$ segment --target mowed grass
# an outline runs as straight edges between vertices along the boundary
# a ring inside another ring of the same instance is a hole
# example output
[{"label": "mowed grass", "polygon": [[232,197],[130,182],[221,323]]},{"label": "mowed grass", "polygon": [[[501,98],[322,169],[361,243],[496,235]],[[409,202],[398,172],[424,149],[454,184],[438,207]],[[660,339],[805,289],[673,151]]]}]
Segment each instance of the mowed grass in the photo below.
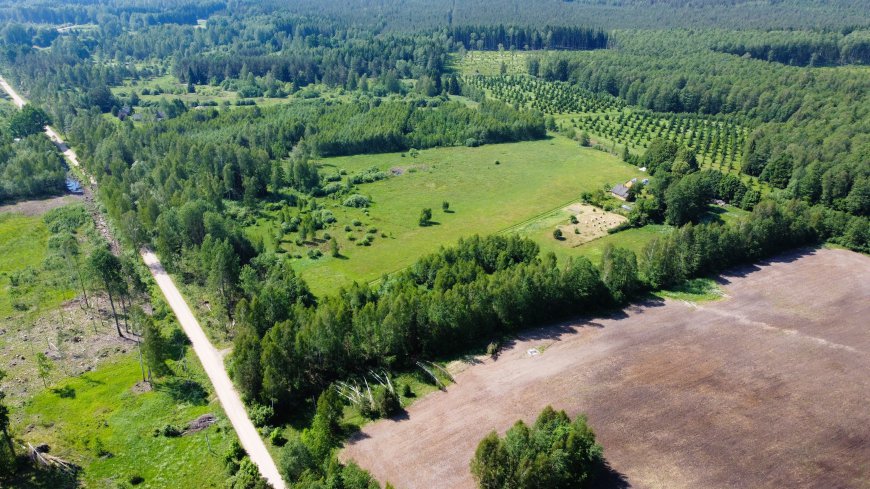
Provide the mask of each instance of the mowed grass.
[{"label": "mowed grass", "polygon": [[[216,400],[211,399],[210,388],[199,365],[190,354],[187,363],[200,387],[184,388],[182,379],[168,379],[156,383],[156,390],[136,394],[132,388],[141,378],[140,366],[134,354],[127,354],[112,363],[78,377],[68,379],[34,396],[23,409],[17,423],[17,433],[31,443],[49,443],[52,454],[73,462],[82,467],[79,479],[84,487],[128,487],[130,478],[136,474],[145,480],[138,487],[165,488],[190,488],[223,487],[226,476],[222,462],[223,456],[235,435]],[[190,421],[205,413],[213,413],[218,416],[219,422],[199,433],[173,438],[154,436],[154,430],[172,424],[183,428]]]},{"label": "mowed grass", "polygon": [[[25,216],[21,214],[0,213],[0,321],[4,318],[21,315],[22,311],[15,308],[14,304],[42,310],[59,306],[63,301],[71,299],[74,295],[74,291],[43,275],[40,271],[47,252],[49,232],[41,216]],[[20,278],[19,284],[13,292],[11,276],[25,272]]]},{"label": "mowed grass", "polygon": [[[325,256],[318,259],[303,258],[294,262],[315,293],[322,294],[353,281],[370,281],[409,265],[420,256],[436,251],[441,245],[451,245],[464,236],[494,234],[528,221],[578,199],[582,192],[602,189],[606,185],[624,181],[643,174],[633,167],[608,154],[578,146],[576,142],[557,136],[547,140],[483,146],[476,148],[456,147],[421,150],[416,158],[398,153],[332,158],[321,161],[323,173],[345,170],[350,175],[372,167],[385,171],[401,168],[402,174],[382,181],[359,185],[357,192],[371,197],[372,203],[367,216],[362,209],[347,208],[335,203],[328,207],[339,221],[326,231],[336,238],[341,248],[341,258],[330,257],[326,243],[322,245]],[[424,227],[417,225],[422,208],[432,208],[434,225]],[[357,246],[358,239],[371,229],[376,229],[371,246]],[[358,219],[363,224],[347,233],[343,227]],[[256,232],[267,233],[270,226],[260,221]],[[450,212],[443,212],[441,207],[444,200],[450,203]],[[357,240],[352,242],[347,235],[352,234]]]}]

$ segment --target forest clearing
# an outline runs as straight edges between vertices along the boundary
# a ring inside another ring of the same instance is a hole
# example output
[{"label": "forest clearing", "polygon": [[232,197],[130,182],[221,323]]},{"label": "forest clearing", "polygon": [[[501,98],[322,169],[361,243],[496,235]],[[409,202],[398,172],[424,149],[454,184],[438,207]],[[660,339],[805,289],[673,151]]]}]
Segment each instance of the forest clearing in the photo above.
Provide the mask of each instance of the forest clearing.
[{"label": "forest clearing", "polygon": [[[324,256],[312,259],[304,254],[314,242],[299,246],[288,236],[282,239],[281,246],[290,254],[303,255],[295,266],[316,294],[356,281],[370,281],[409,265],[419,256],[455,242],[460,237],[477,234],[484,235],[507,230],[517,232],[516,226],[577,200],[582,192],[591,192],[644,174],[610,154],[590,149],[578,151],[576,143],[560,135],[545,140],[482,146],[475,148],[460,147],[423,150],[413,152],[350,156],[324,159],[321,164],[323,174],[345,172],[350,178],[379,171],[392,175],[381,180],[359,184],[357,192],[370,198],[371,205],[362,209],[335,204],[326,207],[337,220],[335,224],[325,226],[326,232],[336,239],[341,251],[341,257],[329,257],[327,240],[320,243]],[[265,212],[250,232],[271,238],[281,219],[275,213]],[[420,227],[417,221],[422,207],[435,209],[432,226]],[[547,232],[536,241],[552,241],[552,226],[548,226]],[[450,203],[447,213],[441,209],[443,201]],[[371,243],[358,247],[368,239]]]}]

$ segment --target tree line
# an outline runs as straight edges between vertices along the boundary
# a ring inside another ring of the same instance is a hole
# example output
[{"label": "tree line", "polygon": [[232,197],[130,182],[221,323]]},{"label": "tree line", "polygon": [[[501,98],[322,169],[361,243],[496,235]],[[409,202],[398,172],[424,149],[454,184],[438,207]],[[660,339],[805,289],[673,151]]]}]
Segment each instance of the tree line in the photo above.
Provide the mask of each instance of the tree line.
[{"label": "tree line", "polygon": [[870,64],[870,31],[851,31],[846,35],[836,32],[825,33],[808,31],[766,32],[738,35],[736,39],[719,41],[712,46],[712,50],[763,60],[798,66],[832,66],[848,64]]},{"label": "tree line", "polygon": [[[260,278],[251,282],[268,289],[261,298],[259,286],[246,289],[246,297],[237,307],[238,333],[232,358],[233,376],[244,396],[251,402],[296,403],[334,381],[372,368],[395,369],[411,367],[414,359],[435,357],[463,351],[487,338],[498,337],[534,325],[578,314],[588,314],[644,291],[672,285],[692,277],[715,273],[744,262],[756,261],[787,249],[830,239],[848,239],[852,233],[867,247],[867,230],[851,226],[848,215],[797,201],[763,201],[758,203],[749,217],[730,223],[688,223],[648,244],[638,257],[631,251],[617,248],[607,251],[598,267],[583,257],[560,263],[552,254],[540,257],[537,244],[524,238],[506,236],[472,237],[420,259],[405,271],[386,278],[376,287],[358,283],[314,302],[295,274],[285,273],[270,279],[262,272],[242,272]],[[284,301],[275,309],[278,296]]]},{"label": "tree line", "polygon": [[450,38],[455,43],[460,43],[465,49],[482,50],[537,50],[541,49],[584,50],[603,49],[607,47],[608,34],[599,28],[568,26],[548,26],[541,28],[529,26],[500,25],[457,25],[449,27],[447,31]]}]

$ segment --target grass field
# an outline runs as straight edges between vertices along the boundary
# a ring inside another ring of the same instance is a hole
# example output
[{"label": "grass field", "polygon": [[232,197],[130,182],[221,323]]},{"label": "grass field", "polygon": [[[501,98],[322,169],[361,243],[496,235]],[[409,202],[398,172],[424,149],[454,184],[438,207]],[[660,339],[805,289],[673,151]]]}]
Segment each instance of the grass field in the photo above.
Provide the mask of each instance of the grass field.
[{"label": "grass field", "polygon": [[[36,395],[23,409],[16,424],[18,435],[33,444],[48,443],[52,453],[82,466],[80,481],[86,487],[126,487],[131,477],[137,475],[145,479],[138,487],[178,488],[224,487],[225,475],[222,457],[235,436],[219,405],[210,392],[210,386],[194,355],[188,354],[187,364],[197,385],[185,388],[182,379],[169,379],[157,382],[155,391],[135,392],[132,387],[142,380],[139,364],[134,353],[129,353],[95,371],[64,381]],[[198,433],[177,437],[154,436],[154,430],[172,424],[181,427],[205,413],[217,414],[218,423]]]},{"label": "grass field", "polygon": [[[23,316],[24,310],[43,310],[57,307],[60,303],[73,297],[75,292],[69,288],[66,281],[58,281],[42,270],[42,265],[47,253],[47,243],[50,234],[41,216],[27,216],[15,213],[0,213],[0,323]],[[17,288],[12,286],[13,276],[19,280]]]},{"label": "grass field", "polygon": [[[344,170],[350,175],[372,167],[387,171],[393,169],[403,174],[377,182],[359,185],[358,192],[371,197],[372,206],[367,210],[344,207],[331,200],[327,207],[338,220],[327,232],[338,240],[342,255],[339,259],[329,256],[327,243],[320,244],[325,256],[318,259],[303,258],[294,262],[315,293],[322,294],[354,280],[369,281],[407,266],[420,256],[437,250],[440,246],[453,244],[462,236],[493,234],[527,221],[577,200],[581,192],[595,190],[642,175],[636,168],[604,153],[579,147],[576,142],[557,136],[547,140],[483,146],[477,148],[455,147],[420,151],[417,158],[396,153],[323,159],[321,167],[324,173]],[[253,234],[273,235],[275,224],[266,216],[249,230]],[[432,208],[434,225],[424,227],[417,225],[422,208]],[[374,237],[371,246],[356,246],[371,229]],[[281,244],[293,254],[302,254],[302,249],[286,241]],[[441,205],[446,200],[450,205],[450,212],[442,212]],[[344,231],[344,225],[352,225],[351,232]],[[357,219],[362,225],[352,226]]]},{"label": "grass field", "polygon": [[[545,51],[526,52],[522,51],[468,51],[464,56],[454,55],[451,59],[452,64],[461,74],[466,75],[478,74],[492,76],[503,74],[514,75],[528,73],[527,63],[530,56],[540,57]],[[502,73],[502,65],[504,65],[504,73]]]}]

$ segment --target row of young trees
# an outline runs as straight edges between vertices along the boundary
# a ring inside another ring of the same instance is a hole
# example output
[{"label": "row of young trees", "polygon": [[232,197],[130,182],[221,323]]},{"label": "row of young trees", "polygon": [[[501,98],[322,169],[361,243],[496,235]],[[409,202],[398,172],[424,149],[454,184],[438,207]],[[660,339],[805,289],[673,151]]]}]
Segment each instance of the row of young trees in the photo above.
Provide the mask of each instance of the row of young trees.
[{"label": "row of young trees", "polygon": [[865,162],[869,143],[863,136],[870,117],[867,109],[870,86],[867,79],[854,70],[812,70],[714,52],[710,49],[718,42],[732,42],[741,35],[730,33],[669,31],[665,32],[622,32],[618,40],[619,50],[606,50],[594,57],[577,56],[569,53],[551,53],[541,57],[538,70],[547,77],[554,76],[591,91],[609,93],[631,104],[662,112],[688,112],[710,114],[738,114],[755,128],[742,151],[742,164],[750,175],[761,175],[768,164],[774,165],[765,175],[776,187],[785,187],[789,196],[859,215],[870,214],[870,169]]}]

